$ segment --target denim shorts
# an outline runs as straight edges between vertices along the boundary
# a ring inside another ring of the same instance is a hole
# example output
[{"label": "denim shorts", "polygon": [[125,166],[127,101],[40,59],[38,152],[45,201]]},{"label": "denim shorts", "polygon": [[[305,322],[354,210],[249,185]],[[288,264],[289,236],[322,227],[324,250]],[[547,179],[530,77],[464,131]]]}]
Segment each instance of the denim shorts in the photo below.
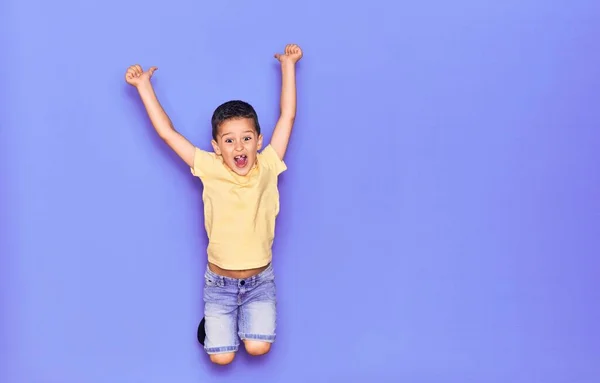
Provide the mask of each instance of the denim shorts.
[{"label": "denim shorts", "polygon": [[204,292],[203,297],[205,305],[205,336],[204,349],[209,354],[214,354],[230,352],[237,352],[241,340],[254,340],[272,343],[275,339],[276,317],[276,291],[273,267],[269,265],[265,270],[254,276],[244,279],[236,279],[222,276],[213,272],[207,267],[205,274]]}]

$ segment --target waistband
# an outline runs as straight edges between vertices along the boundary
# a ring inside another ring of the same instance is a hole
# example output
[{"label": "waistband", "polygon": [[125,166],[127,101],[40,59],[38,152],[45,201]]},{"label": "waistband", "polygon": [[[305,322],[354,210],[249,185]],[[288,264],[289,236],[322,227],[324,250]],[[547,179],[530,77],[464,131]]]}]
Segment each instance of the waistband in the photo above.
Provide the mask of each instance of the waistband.
[{"label": "waistband", "polygon": [[218,286],[239,286],[237,287],[245,286],[247,287],[256,285],[266,281],[274,280],[274,272],[271,262],[267,268],[258,274],[244,279],[240,279],[223,276],[215,273],[209,269],[208,265],[207,265],[205,274],[205,278],[212,284]]}]

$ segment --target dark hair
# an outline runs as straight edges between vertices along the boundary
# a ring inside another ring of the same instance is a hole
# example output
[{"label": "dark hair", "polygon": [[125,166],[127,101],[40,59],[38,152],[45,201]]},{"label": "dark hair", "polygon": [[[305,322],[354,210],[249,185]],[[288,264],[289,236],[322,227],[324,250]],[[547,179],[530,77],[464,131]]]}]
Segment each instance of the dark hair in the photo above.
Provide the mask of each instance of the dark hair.
[{"label": "dark hair", "polygon": [[213,139],[217,140],[218,130],[221,124],[226,120],[235,119],[248,118],[253,120],[257,134],[260,134],[260,127],[256,111],[249,103],[238,100],[231,100],[233,101],[228,101],[218,106],[215,110],[211,119],[212,129],[212,135]]}]

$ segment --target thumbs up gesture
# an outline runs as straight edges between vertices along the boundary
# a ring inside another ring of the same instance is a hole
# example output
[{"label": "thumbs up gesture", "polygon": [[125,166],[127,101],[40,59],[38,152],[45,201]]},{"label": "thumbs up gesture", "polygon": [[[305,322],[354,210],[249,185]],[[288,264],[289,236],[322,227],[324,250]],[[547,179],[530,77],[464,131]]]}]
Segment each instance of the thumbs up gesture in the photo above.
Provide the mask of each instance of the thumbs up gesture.
[{"label": "thumbs up gesture", "polygon": [[283,53],[277,53],[273,56],[282,63],[287,62],[295,63],[301,59],[303,55],[301,48],[296,44],[289,44],[285,46]]},{"label": "thumbs up gesture", "polygon": [[140,65],[131,65],[127,70],[125,76],[126,82],[131,85],[137,87],[144,82],[149,81],[154,73],[158,68],[154,66],[149,68],[148,70],[144,71]]}]

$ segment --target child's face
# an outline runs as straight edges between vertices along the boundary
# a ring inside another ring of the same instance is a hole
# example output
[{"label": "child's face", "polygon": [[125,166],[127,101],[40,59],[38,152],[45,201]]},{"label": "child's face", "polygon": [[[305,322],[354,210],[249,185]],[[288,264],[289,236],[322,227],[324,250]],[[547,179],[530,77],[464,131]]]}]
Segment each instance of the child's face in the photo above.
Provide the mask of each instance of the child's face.
[{"label": "child's face", "polygon": [[256,162],[257,154],[262,145],[262,135],[258,135],[251,119],[241,118],[235,119],[227,120],[220,125],[217,140],[213,140],[212,143],[215,153],[223,158],[226,165],[239,175],[247,175]]}]

